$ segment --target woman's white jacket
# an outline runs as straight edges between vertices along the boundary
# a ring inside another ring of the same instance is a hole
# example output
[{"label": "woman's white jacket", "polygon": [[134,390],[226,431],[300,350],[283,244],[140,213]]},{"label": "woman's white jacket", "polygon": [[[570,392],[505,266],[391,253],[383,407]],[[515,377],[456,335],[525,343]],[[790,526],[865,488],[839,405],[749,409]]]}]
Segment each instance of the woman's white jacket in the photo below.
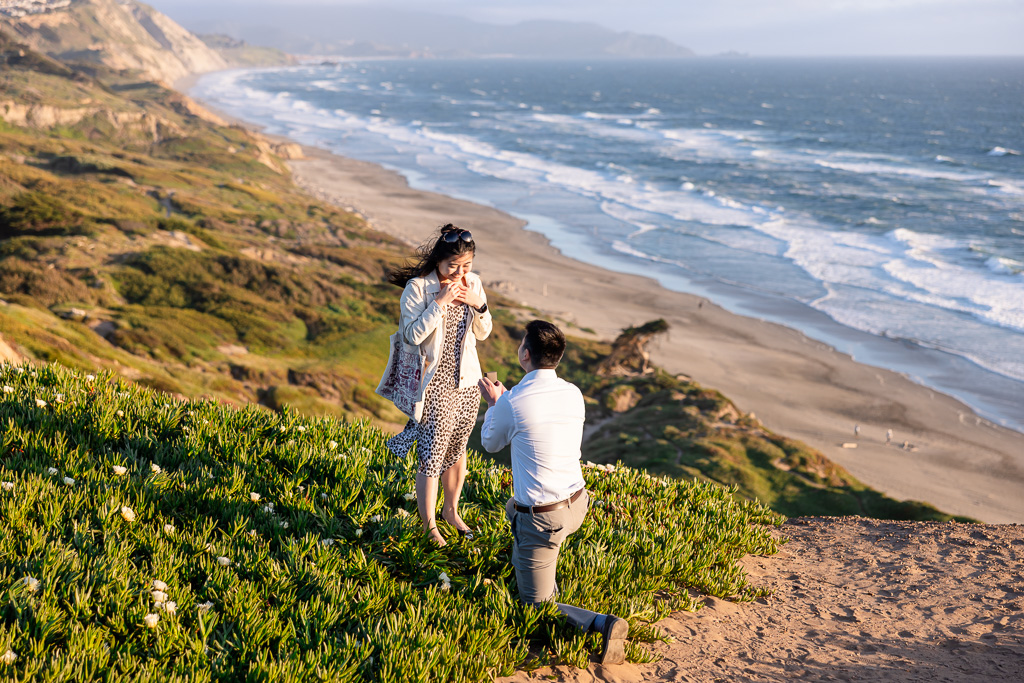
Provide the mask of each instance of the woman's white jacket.
[{"label": "woman's white jacket", "polygon": [[[410,279],[404,289],[401,299],[401,324],[406,343],[418,346],[425,359],[423,378],[417,400],[423,400],[426,389],[433,377],[442,354],[442,346],[444,339],[444,307],[435,301],[441,290],[440,282],[436,271],[424,276]],[[489,310],[482,313],[470,307],[472,315],[471,332],[463,336],[458,389],[476,386],[482,375],[475,342],[487,338],[492,329],[492,319]],[[465,277],[468,288],[487,302],[480,278],[475,273],[468,273]]]}]

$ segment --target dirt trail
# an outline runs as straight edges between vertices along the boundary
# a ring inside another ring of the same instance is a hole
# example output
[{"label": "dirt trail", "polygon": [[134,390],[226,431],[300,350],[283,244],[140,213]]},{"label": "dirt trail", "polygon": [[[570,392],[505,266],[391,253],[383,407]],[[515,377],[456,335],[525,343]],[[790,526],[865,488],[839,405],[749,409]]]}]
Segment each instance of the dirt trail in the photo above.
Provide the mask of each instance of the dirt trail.
[{"label": "dirt trail", "polygon": [[770,599],[740,605],[710,598],[706,607],[694,614],[678,613],[658,624],[675,642],[653,646],[663,659],[652,664],[570,670],[562,667],[515,675],[506,681],[558,680],[575,682],[676,681],[920,681],[937,682],[1024,681],[1024,525],[984,525],[896,522],[849,518],[793,518],[779,532],[791,539],[776,556],[745,558],[744,563],[753,582],[775,591]]}]

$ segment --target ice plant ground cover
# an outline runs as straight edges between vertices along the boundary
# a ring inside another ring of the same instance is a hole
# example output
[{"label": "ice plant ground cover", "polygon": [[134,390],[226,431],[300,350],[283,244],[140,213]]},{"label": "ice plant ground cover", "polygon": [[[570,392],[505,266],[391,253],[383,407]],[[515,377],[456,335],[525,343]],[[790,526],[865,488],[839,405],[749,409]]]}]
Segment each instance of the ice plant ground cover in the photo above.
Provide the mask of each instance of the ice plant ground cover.
[{"label": "ice plant ground cover", "polygon": [[[0,677],[11,681],[166,680],[350,681],[482,680],[552,660],[585,667],[599,642],[568,627],[551,607],[536,611],[518,604],[509,559],[511,538],[502,512],[512,484],[509,471],[471,453],[463,515],[480,532],[465,541],[446,528],[450,544],[442,550],[426,542],[415,514],[413,462],[392,459],[384,447],[385,434],[364,424],[172,398],[103,373],[93,378],[62,368],[1,365],[0,384],[14,388],[0,395],[0,479],[15,484],[0,493]],[[619,466],[613,470],[585,470],[595,503],[582,529],[569,539],[559,567],[559,585],[564,601],[626,616],[630,622],[629,658],[639,662],[651,656],[640,643],[661,637],[653,623],[673,610],[698,608],[700,594],[744,600],[761,594],[748,584],[737,560],[748,553],[771,554],[778,548],[768,529],[782,519],[759,504],[737,501],[728,489],[708,483],[657,478]]]}]

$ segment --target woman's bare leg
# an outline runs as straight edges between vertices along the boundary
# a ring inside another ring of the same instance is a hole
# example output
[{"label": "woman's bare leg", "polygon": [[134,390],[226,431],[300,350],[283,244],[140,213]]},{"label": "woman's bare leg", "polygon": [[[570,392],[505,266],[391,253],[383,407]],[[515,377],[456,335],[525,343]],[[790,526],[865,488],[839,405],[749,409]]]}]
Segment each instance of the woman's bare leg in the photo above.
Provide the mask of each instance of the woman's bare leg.
[{"label": "woman's bare leg", "polygon": [[418,512],[425,532],[434,542],[441,546],[446,546],[446,542],[437,529],[435,514],[438,494],[438,478],[416,473],[416,488]]},{"label": "woman's bare leg", "polygon": [[459,517],[458,507],[462,489],[465,481],[467,469],[467,459],[464,454],[458,461],[441,474],[440,478],[444,493],[444,498],[442,508],[442,517],[460,531],[465,531],[471,528]]}]

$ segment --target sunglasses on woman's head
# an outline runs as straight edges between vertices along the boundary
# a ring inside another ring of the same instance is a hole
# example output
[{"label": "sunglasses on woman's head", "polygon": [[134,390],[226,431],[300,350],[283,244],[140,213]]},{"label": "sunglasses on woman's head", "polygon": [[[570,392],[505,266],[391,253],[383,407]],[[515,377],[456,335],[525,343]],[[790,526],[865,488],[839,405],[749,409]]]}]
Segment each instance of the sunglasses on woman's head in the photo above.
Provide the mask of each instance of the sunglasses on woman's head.
[{"label": "sunglasses on woman's head", "polygon": [[442,235],[442,239],[447,243],[455,243],[460,239],[468,243],[473,242],[473,237],[471,231],[457,229],[456,230],[452,230]]}]

